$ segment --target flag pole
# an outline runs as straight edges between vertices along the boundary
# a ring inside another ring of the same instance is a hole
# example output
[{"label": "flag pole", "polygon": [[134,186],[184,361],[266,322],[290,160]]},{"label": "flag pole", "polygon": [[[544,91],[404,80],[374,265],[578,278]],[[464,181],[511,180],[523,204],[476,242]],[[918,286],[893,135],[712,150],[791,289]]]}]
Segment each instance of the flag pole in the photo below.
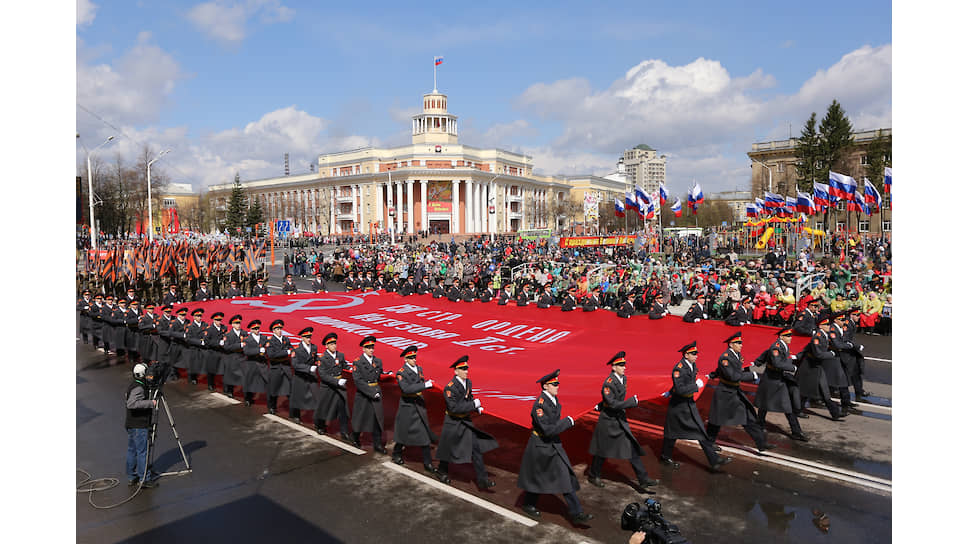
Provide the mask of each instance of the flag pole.
[{"label": "flag pole", "polygon": [[437,82],[436,71],[437,61],[436,56],[433,60],[434,64],[434,93],[437,93]]}]

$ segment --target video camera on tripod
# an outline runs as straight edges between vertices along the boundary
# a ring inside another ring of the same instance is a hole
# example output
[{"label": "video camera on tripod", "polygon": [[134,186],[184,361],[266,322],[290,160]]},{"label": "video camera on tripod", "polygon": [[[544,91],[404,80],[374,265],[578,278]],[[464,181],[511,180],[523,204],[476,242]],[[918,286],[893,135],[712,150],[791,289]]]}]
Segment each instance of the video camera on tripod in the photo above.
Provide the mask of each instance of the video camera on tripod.
[{"label": "video camera on tripod", "polygon": [[631,503],[626,506],[621,517],[621,529],[629,531],[640,531],[646,534],[643,544],[688,544],[688,540],[682,536],[677,526],[666,521],[661,514],[661,504],[656,500],[648,498],[644,507],[636,503]]}]

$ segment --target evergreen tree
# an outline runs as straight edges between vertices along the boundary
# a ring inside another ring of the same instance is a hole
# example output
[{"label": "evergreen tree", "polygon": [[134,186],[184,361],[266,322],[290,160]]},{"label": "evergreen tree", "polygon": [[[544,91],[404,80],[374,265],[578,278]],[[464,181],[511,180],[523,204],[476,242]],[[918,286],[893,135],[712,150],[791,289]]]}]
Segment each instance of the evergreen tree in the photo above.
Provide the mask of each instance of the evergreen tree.
[{"label": "evergreen tree", "polygon": [[239,173],[236,173],[233,188],[228,203],[226,215],[226,226],[232,234],[236,234],[236,228],[246,226],[246,212],[247,208],[246,201],[246,195],[241,185]]},{"label": "evergreen tree", "polygon": [[865,175],[875,186],[883,196],[884,169],[891,166],[892,144],[892,137],[888,135],[879,134],[868,146],[867,153],[868,162],[865,168]]},{"label": "evergreen tree", "polygon": [[812,188],[813,182],[825,183],[826,177],[820,176],[818,170],[820,163],[820,152],[821,148],[820,135],[817,131],[816,125],[817,121],[814,111],[801,130],[801,135],[797,142],[795,153],[797,159],[796,168],[798,186]]},{"label": "evergreen tree", "polygon": [[846,160],[849,149],[853,144],[852,127],[847,115],[837,100],[833,100],[818,128],[821,136],[820,148],[821,152],[821,170],[819,174],[822,180],[829,180],[829,172],[833,170],[851,176]]},{"label": "evergreen tree", "polygon": [[257,229],[257,225],[265,223],[264,215],[259,198],[253,198],[248,208],[245,221],[247,227],[251,227],[253,231],[253,234],[258,234]]}]

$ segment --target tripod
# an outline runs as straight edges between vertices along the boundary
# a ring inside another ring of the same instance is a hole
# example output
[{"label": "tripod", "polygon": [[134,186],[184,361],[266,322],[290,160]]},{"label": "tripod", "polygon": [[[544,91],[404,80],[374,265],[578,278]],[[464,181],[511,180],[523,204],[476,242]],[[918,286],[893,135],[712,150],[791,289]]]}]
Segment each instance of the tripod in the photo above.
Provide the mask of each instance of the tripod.
[{"label": "tripod", "polygon": [[170,426],[186,467],[186,469],[178,471],[160,473],[158,477],[188,474],[192,472],[188,459],[177,431],[176,426],[166,399],[162,391],[163,381],[153,393],[152,400],[159,400],[155,407],[152,420],[151,430],[149,436],[147,455],[147,461],[145,469],[146,473],[151,472],[154,458],[154,447],[158,424],[158,406],[163,407]]}]

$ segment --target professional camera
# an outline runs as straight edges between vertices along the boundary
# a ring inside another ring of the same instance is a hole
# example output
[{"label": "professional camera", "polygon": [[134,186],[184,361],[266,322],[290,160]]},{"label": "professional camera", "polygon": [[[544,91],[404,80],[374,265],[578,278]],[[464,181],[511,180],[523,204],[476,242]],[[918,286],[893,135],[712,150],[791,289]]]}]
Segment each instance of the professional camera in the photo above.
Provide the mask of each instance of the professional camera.
[{"label": "professional camera", "polygon": [[155,362],[147,366],[145,373],[145,382],[149,389],[150,390],[159,389],[167,380],[171,371],[171,365],[168,363]]},{"label": "professional camera", "polygon": [[629,531],[640,531],[646,534],[643,544],[688,544],[688,540],[682,536],[677,526],[666,521],[661,514],[661,504],[652,498],[646,500],[644,508],[637,503],[631,503],[626,506],[621,517],[621,529]]}]

